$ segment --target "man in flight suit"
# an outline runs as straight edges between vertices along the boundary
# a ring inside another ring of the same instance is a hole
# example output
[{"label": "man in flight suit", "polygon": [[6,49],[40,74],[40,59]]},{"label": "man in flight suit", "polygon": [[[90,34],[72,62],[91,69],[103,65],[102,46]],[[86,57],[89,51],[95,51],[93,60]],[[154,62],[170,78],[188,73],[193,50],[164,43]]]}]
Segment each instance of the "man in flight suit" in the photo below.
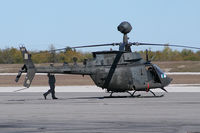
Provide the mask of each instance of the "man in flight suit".
[{"label": "man in flight suit", "polygon": [[49,79],[49,83],[48,81],[50,88],[47,92],[43,94],[43,95],[46,100],[47,95],[50,93],[51,93],[52,97],[52,99],[57,99],[59,98],[55,97],[55,84],[56,80],[54,74],[47,73],[49,74],[47,75]]}]

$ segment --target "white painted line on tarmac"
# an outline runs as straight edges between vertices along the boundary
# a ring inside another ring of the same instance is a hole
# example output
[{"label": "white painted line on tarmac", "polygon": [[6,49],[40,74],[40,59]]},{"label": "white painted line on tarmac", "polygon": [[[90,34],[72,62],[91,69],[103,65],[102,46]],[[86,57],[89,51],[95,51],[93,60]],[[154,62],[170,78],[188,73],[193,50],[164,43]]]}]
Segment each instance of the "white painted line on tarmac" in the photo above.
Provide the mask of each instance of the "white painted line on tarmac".
[{"label": "white painted line on tarmac", "polygon": [[[106,92],[100,88],[96,86],[56,86],[56,92]],[[38,86],[36,87],[34,86],[29,88],[21,87],[0,87],[0,92],[46,92],[49,88],[49,86]]]},{"label": "white painted line on tarmac", "polygon": [[[0,73],[0,76],[14,76],[12,75],[17,76],[18,73]],[[47,75],[47,73],[36,73],[36,75]],[[22,73],[22,75],[26,75],[26,73]]]},{"label": "white painted line on tarmac", "polygon": [[171,75],[200,75],[200,72],[167,72],[164,74]]}]

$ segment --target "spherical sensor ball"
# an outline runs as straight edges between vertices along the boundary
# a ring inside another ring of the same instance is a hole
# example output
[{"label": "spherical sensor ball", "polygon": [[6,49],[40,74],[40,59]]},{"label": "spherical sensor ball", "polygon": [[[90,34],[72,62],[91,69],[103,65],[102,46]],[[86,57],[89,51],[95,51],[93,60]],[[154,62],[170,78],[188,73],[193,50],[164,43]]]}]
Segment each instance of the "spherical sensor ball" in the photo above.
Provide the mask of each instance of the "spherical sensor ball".
[{"label": "spherical sensor ball", "polygon": [[119,31],[124,34],[125,34],[129,33],[132,29],[132,27],[130,23],[125,21],[123,22],[116,28],[118,28],[118,32]]}]

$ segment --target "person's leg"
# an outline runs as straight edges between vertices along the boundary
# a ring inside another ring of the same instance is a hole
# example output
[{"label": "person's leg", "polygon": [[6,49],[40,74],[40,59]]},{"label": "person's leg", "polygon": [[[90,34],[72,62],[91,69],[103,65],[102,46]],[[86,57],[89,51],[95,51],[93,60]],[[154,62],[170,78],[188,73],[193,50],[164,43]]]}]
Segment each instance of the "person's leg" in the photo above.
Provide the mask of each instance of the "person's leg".
[{"label": "person's leg", "polygon": [[53,84],[52,83],[51,88],[52,99],[58,99],[55,95],[55,84]]},{"label": "person's leg", "polygon": [[46,100],[47,95],[51,92],[51,86],[50,88],[47,92],[43,94],[43,95]]}]

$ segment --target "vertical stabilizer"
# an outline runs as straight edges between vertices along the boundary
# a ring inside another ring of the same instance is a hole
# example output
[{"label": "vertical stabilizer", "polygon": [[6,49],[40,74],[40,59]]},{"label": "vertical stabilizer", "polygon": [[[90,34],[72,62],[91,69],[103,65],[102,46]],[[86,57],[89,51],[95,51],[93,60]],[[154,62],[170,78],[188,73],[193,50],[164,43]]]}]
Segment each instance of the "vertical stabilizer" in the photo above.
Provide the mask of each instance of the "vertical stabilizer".
[{"label": "vertical stabilizer", "polygon": [[26,73],[27,72],[25,79],[24,84],[25,87],[29,88],[35,75],[36,71],[36,69],[33,63],[31,58],[31,54],[29,54],[25,47],[20,47],[20,51],[22,52],[24,63],[24,65],[20,71],[24,71],[24,69]]}]

